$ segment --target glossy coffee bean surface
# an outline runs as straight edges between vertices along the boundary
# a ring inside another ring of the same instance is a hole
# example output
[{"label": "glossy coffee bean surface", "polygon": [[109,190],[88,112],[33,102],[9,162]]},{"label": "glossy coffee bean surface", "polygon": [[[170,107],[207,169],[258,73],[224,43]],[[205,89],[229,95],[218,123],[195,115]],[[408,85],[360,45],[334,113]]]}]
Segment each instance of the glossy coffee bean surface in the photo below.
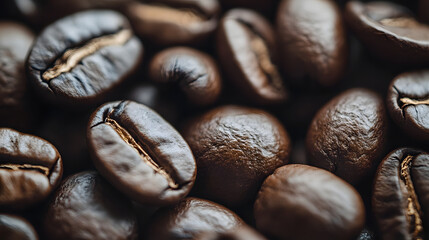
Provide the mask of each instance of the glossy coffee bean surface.
[{"label": "glossy coffee bean surface", "polygon": [[63,169],[61,157],[56,148],[51,144],[45,140],[35,136],[26,134],[7,128],[0,128],[0,187],[0,209],[23,209],[34,205],[46,199],[50,193],[54,190],[61,180]]},{"label": "glossy coffee bean surface", "polygon": [[88,127],[88,140],[90,151],[96,167],[105,178],[120,191],[137,202],[158,205],[174,204],[187,195],[193,186],[196,175],[196,166],[194,157],[188,145],[180,134],[160,116],[148,107],[131,101],[118,101],[104,104],[92,114]]},{"label": "glossy coffee bean surface", "polygon": [[57,239],[82,240],[86,239],[99,240],[132,240],[137,239],[137,221],[132,208],[131,202],[118,192],[96,172],[82,172],[71,176],[64,181],[54,195],[47,208],[43,223],[44,234],[47,239]]},{"label": "glossy coffee bean surface", "polygon": [[39,240],[38,236],[33,226],[26,220],[20,217],[12,215],[6,214],[0,214],[0,235],[3,240]]},{"label": "glossy coffee bean surface", "polygon": [[357,191],[350,185],[326,170],[304,165],[291,164],[279,168],[264,181],[255,203],[254,212],[257,228],[264,233],[276,239],[325,239],[329,240],[342,239],[355,239],[363,228],[365,220],[365,212],[363,202]]}]

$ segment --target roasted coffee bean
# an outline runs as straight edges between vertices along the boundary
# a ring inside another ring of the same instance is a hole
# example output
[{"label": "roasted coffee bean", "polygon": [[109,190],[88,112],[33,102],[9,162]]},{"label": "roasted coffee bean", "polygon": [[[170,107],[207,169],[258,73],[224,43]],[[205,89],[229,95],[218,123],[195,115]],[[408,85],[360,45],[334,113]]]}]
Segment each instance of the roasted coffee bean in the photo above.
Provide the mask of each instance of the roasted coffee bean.
[{"label": "roasted coffee bean", "polygon": [[240,217],[230,210],[220,205],[210,201],[196,198],[186,198],[174,206],[164,209],[162,209],[156,213],[151,222],[148,235],[145,239],[152,240],[164,240],[194,239],[203,233],[212,231],[220,233],[227,232],[244,224]]},{"label": "roasted coffee bean", "polygon": [[429,26],[419,22],[413,17],[409,11],[403,7],[393,3],[387,2],[378,2],[362,3],[358,1],[351,1],[346,5],[345,16],[348,24],[357,36],[374,55],[389,63],[400,64],[403,66],[422,65],[427,65],[429,58]]},{"label": "roasted coffee bean", "polygon": [[52,103],[59,102],[71,105],[82,104],[89,104],[100,100],[135,71],[142,59],[142,46],[139,40],[133,34],[125,17],[113,11],[99,11],[95,10],[78,13],[59,20],[46,28],[37,39],[31,51],[27,61],[27,69],[30,80],[40,95]]},{"label": "roasted coffee bean", "polygon": [[26,82],[27,82],[24,69],[25,60],[29,50],[35,37],[31,30],[21,24],[10,22],[0,21],[0,105],[0,126],[6,127],[22,128],[28,125],[30,120],[29,112],[26,108]]},{"label": "roasted coffee bean", "polygon": [[214,103],[218,98],[221,92],[222,83],[219,71],[217,65],[212,57],[202,52],[190,48],[180,47],[167,49],[155,55],[150,64],[149,74],[152,81],[159,83],[177,83],[186,96],[189,102],[193,104],[202,106]]},{"label": "roasted coffee bean", "polygon": [[242,225],[238,227],[231,230],[227,232],[221,232],[221,233],[214,231],[204,233],[195,238],[197,240],[267,240],[266,238],[256,231],[250,227],[245,225]]},{"label": "roasted coffee bean", "polygon": [[64,181],[55,194],[48,207],[47,211],[43,224],[45,238],[55,240],[59,239],[78,240],[114,240],[137,239],[137,222],[132,207],[131,202],[114,189],[98,174],[94,172],[83,172],[71,176]]},{"label": "roasted coffee bean", "polygon": [[417,149],[405,148],[401,148],[391,152],[384,159],[378,168],[374,183],[373,200],[372,207],[380,235],[381,239],[411,239],[416,240],[429,238],[429,217],[426,215],[429,211],[429,154]]},{"label": "roasted coffee bean", "polygon": [[387,104],[390,114],[397,125],[406,133],[413,137],[427,142],[429,139],[429,71],[421,71],[405,73],[398,76],[392,81],[388,90]]},{"label": "roasted coffee bean", "polygon": [[307,78],[315,81],[319,84],[325,86],[330,86],[338,82],[344,74],[347,66],[348,49],[344,24],[341,15],[340,11],[334,2],[330,0],[283,0],[278,9],[276,24],[281,54],[283,71],[288,77],[287,79],[293,81],[298,84]]},{"label": "roasted coffee bean", "polygon": [[188,145],[178,132],[154,111],[144,105],[129,101],[107,103],[97,109],[91,117],[88,127],[88,140],[90,151],[96,167],[105,178],[114,186],[132,199],[141,203],[148,203],[156,205],[174,204],[187,195],[195,182],[196,172],[196,166],[194,157]]},{"label": "roasted coffee bean", "polygon": [[284,102],[287,98],[287,92],[282,78],[276,65],[276,60],[274,54],[276,53],[275,44],[275,35],[272,27],[268,21],[254,11],[242,9],[235,9],[226,13],[221,21],[217,36],[217,49],[220,61],[219,61],[229,80],[233,82],[237,90],[248,98],[248,100],[259,104],[274,104]]},{"label": "roasted coffee bean", "polygon": [[282,239],[325,239],[329,240],[342,239],[346,240],[355,239],[364,227],[365,217],[365,209],[361,198],[356,190],[346,182],[325,170],[305,165],[290,164],[279,168],[270,176],[264,182],[256,200],[254,209],[257,228],[271,237]]},{"label": "roasted coffee bean", "polygon": [[313,165],[327,170],[333,173],[354,185],[358,184],[369,175],[374,172],[383,155],[387,137],[387,117],[382,99],[374,92],[364,89],[350,89],[336,97],[326,104],[316,115],[308,131],[306,142],[310,165]]},{"label": "roasted coffee bean", "polygon": [[11,215],[4,214],[0,214],[0,235],[2,240],[37,240],[38,236],[32,225],[26,220],[20,217]]},{"label": "roasted coffee bean", "polygon": [[277,168],[288,163],[291,146],[288,134],[279,121],[270,114],[262,110],[237,106],[223,106],[212,110],[188,122],[183,132],[185,138],[189,144],[195,156],[197,162],[198,174],[196,189],[199,194],[210,199],[228,206],[238,206],[253,200],[263,180]]},{"label": "roasted coffee bean", "polygon": [[220,9],[219,4],[217,0],[196,0],[192,1],[186,0],[153,0],[148,3],[136,3],[128,4],[125,11],[131,22],[137,34],[145,40],[160,46],[183,45],[199,45],[205,42],[214,32],[218,24],[218,16]]},{"label": "roasted coffee bean", "polygon": [[35,136],[21,133],[11,129],[5,128],[0,128],[0,204],[0,208],[15,209],[21,209],[38,203],[46,198],[59,183],[62,177],[63,167],[61,157],[55,147],[48,142]]}]

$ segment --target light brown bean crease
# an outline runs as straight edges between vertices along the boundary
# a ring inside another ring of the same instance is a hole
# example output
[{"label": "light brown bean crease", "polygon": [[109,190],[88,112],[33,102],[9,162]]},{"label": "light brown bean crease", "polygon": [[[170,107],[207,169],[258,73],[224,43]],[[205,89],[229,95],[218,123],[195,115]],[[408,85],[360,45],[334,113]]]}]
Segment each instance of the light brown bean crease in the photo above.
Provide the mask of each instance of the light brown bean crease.
[{"label": "light brown bean crease", "polygon": [[145,163],[149,165],[154,171],[161,175],[165,177],[168,183],[170,188],[174,189],[178,189],[180,187],[178,183],[176,183],[173,179],[144,149],[132,136],[131,134],[116,121],[111,117],[112,112],[113,114],[114,108],[109,113],[105,119],[105,123],[114,129],[121,138],[123,140],[136,151],[137,151],[139,155]]},{"label": "light brown bean crease", "polygon": [[381,20],[380,23],[385,26],[394,27],[413,27],[422,25],[413,18],[407,17],[400,17],[398,18],[386,18]]},{"label": "light brown bean crease", "polygon": [[47,176],[49,176],[50,172],[50,169],[47,167],[37,165],[25,164],[0,164],[0,169],[12,170],[13,171],[24,170],[33,171],[37,171]]},{"label": "light brown bean crease", "polygon": [[402,104],[402,108],[406,107],[410,105],[429,105],[429,98],[427,99],[422,100],[418,100],[407,98],[400,98],[400,102],[401,101],[403,105]]},{"label": "light brown bean crease", "polygon": [[189,9],[176,9],[165,6],[160,5],[160,6],[144,4],[140,4],[131,9],[141,20],[162,22],[178,24],[183,25],[191,25],[197,23],[205,22],[205,18],[202,16]]},{"label": "light brown bean crease", "polygon": [[59,76],[63,73],[71,71],[81,61],[86,57],[92,54],[105,47],[117,45],[123,45],[133,36],[132,31],[128,29],[124,29],[114,34],[107,35],[95,38],[89,41],[81,47],[73,48],[65,52],[60,58],[56,60],[53,67],[48,69],[42,74],[42,78],[46,81],[49,81]]}]

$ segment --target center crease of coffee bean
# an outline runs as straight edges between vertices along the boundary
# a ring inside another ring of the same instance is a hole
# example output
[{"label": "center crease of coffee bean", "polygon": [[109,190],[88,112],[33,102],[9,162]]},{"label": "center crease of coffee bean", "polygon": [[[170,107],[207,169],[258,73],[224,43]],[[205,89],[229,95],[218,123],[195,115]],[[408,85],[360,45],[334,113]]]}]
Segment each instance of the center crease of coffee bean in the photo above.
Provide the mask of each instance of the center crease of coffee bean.
[{"label": "center crease of coffee bean", "polygon": [[0,169],[4,169],[16,171],[19,170],[24,170],[37,171],[47,176],[49,175],[49,168],[42,166],[27,164],[0,164]]},{"label": "center crease of coffee bean", "polygon": [[407,17],[400,17],[398,18],[390,18],[382,19],[380,22],[382,25],[392,27],[401,27],[399,28],[406,27],[414,27],[422,25],[413,18]]},{"label": "center crease of coffee bean", "polygon": [[58,59],[56,61],[53,67],[48,69],[42,74],[42,78],[46,81],[49,81],[59,76],[63,73],[68,72],[74,68],[80,61],[86,57],[105,47],[116,45],[122,45],[126,43],[132,36],[132,31],[125,29],[113,34],[99,37],[93,39],[89,41],[81,47],[75,48],[68,50]]},{"label": "center crease of coffee bean", "polygon": [[410,105],[429,105],[429,99],[421,100],[416,100],[408,98],[402,98],[399,100],[403,103],[402,108],[404,108]]},{"label": "center crease of coffee bean", "polygon": [[422,215],[421,208],[416,195],[412,180],[411,181],[410,166],[414,156],[407,156],[401,163],[400,176],[406,188],[404,193],[407,197],[407,205],[406,214],[407,220],[409,224],[409,230],[412,235],[413,240],[423,240],[423,234]]},{"label": "center crease of coffee bean", "polygon": [[165,177],[167,181],[170,188],[174,189],[178,189],[180,187],[179,186],[165,170],[161,168],[159,164],[157,164],[149,154],[144,150],[142,146],[137,143],[137,142],[126,129],[119,125],[115,120],[110,117],[111,111],[106,118],[105,123],[112,127],[125,142],[139,153],[140,156],[146,164],[148,164],[153,170],[159,174],[160,174]]},{"label": "center crease of coffee bean", "polygon": [[191,10],[186,10],[174,9],[169,7],[163,6],[157,6],[142,4],[132,10],[136,12],[140,19],[148,21],[154,21],[170,23],[184,25],[190,25],[196,23],[203,22],[205,18]]}]

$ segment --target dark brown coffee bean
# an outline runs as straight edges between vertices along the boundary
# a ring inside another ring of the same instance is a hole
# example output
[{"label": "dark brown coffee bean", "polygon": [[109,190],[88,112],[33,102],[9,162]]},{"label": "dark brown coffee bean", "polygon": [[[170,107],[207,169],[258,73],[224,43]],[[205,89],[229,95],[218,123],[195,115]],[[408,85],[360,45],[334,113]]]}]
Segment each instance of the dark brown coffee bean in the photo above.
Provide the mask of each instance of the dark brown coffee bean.
[{"label": "dark brown coffee bean", "polygon": [[189,122],[183,132],[185,138],[189,144],[196,158],[198,171],[198,176],[196,188],[198,193],[215,201],[231,206],[238,206],[253,200],[263,180],[277,168],[288,163],[291,145],[287,132],[276,118],[266,112],[261,110],[237,106],[223,106],[210,111]]},{"label": "dark brown coffee bean", "polygon": [[28,125],[31,119],[29,110],[27,110],[25,95],[27,82],[24,69],[25,60],[35,37],[31,30],[20,24],[12,22],[1,21],[0,24],[0,126],[6,127],[23,128]]},{"label": "dark brown coffee bean", "polygon": [[61,156],[53,145],[42,139],[32,135],[24,134],[8,128],[0,128],[0,208],[6,208],[21,209],[38,203],[46,198],[59,183],[62,176],[63,168]]},{"label": "dark brown coffee bean", "polygon": [[143,203],[148,203],[156,205],[174,204],[187,195],[193,186],[196,175],[196,163],[190,148],[178,132],[155,112],[144,105],[129,101],[107,103],[97,109],[91,117],[88,127],[88,144],[96,167],[104,177],[119,190],[134,200]]},{"label": "dark brown coffee bean", "polygon": [[48,26],[37,39],[31,51],[27,61],[27,69],[29,77],[34,86],[41,96],[52,102],[60,102],[72,105],[82,103],[89,104],[102,99],[108,93],[133,73],[140,63],[142,56],[142,46],[139,40],[134,35],[125,17],[113,11],[94,11],[79,12],[78,13],[62,19]]},{"label": "dark brown coffee bean", "polygon": [[284,73],[292,80],[296,82],[301,81],[305,78],[309,78],[324,86],[330,86],[338,82],[344,74],[347,64],[348,51],[345,28],[343,22],[340,11],[334,2],[330,0],[283,0],[279,6],[276,21],[282,60],[282,65]]},{"label": "dark brown coffee bean", "polygon": [[382,99],[375,93],[371,91],[363,89],[351,89],[339,95],[326,104],[317,114],[313,120],[308,132],[306,142],[309,159],[310,164],[327,170],[335,174],[350,183],[355,185],[359,183],[373,172],[377,166],[383,155],[387,137],[387,117]]},{"label": "dark brown coffee bean", "polygon": [[249,101],[259,104],[272,104],[284,102],[287,98],[287,92],[280,74],[277,68],[274,54],[276,53],[275,44],[275,35],[272,27],[268,21],[254,11],[242,9],[235,9],[226,13],[221,22],[217,36],[217,49],[221,64],[230,81],[232,81],[239,92],[247,97]]},{"label": "dark brown coffee bean", "polygon": [[390,114],[397,125],[406,133],[415,138],[425,141],[429,141],[429,71],[419,71],[415,72],[411,72],[402,74],[396,77],[392,82],[388,90],[387,104]]},{"label": "dark brown coffee bean", "polygon": [[264,182],[256,200],[254,209],[257,228],[272,237],[283,239],[325,239],[329,240],[342,239],[346,240],[355,239],[364,227],[365,219],[365,209],[361,198],[356,190],[346,182],[327,171],[310,166],[291,164],[279,168],[270,176]]},{"label": "dark brown coffee bean", "polygon": [[267,239],[255,230],[250,227],[245,225],[242,225],[238,227],[231,230],[227,232],[218,232],[216,231],[206,232],[198,236],[195,240],[267,240]]},{"label": "dark brown coffee bean", "polygon": [[151,240],[165,240],[194,239],[199,235],[203,233],[212,231],[220,233],[227,232],[244,224],[240,217],[230,210],[220,205],[210,201],[196,198],[187,198],[184,199],[176,205],[162,210],[155,214],[151,222],[148,235],[146,239]]},{"label": "dark brown coffee bean", "polygon": [[4,214],[0,214],[0,235],[2,240],[38,240],[38,236],[32,225],[26,220],[20,217],[11,215]]},{"label": "dark brown coffee bean", "polygon": [[145,40],[160,46],[183,45],[199,45],[205,42],[215,31],[218,23],[218,16],[220,9],[219,4],[217,0],[197,0],[193,1],[185,0],[153,0],[148,3],[136,3],[128,4],[125,11],[131,22],[137,34]]},{"label": "dark brown coffee bean", "polygon": [[418,22],[407,9],[393,3],[387,2],[378,2],[362,3],[358,1],[351,1],[346,5],[345,16],[348,24],[357,36],[373,54],[387,62],[396,64],[409,65],[422,64],[426,65],[429,60],[429,26]]},{"label": "dark brown coffee bean", "polygon": [[202,106],[214,103],[218,98],[221,92],[222,83],[219,71],[217,65],[212,57],[202,52],[190,48],[180,47],[166,49],[159,53],[151,60],[149,74],[152,81],[159,83],[168,83],[170,82],[177,83],[186,96],[189,102],[193,104]]},{"label": "dark brown coffee bean", "polygon": [[64,181],[55,194],[49,206],[43,223],[44,233],[46,238],[54,240],[60,239],[77,240],[126,240],[137,239],[137,223],[136,218],[133,212],[131,202],[114,189],[98,174],[94,172],[83,172],[71,176]]},{"label": "dark brown coffee bean", "polygon": [[380,235],[382,239],[427,239],[429,236],[429,217],[424,213],[429,213],[429,155],[420,150],[406,148],[402,148],[393,151],[385,157],[383,161],[378,168],[374,183],[373,202],[372,207]]}]

